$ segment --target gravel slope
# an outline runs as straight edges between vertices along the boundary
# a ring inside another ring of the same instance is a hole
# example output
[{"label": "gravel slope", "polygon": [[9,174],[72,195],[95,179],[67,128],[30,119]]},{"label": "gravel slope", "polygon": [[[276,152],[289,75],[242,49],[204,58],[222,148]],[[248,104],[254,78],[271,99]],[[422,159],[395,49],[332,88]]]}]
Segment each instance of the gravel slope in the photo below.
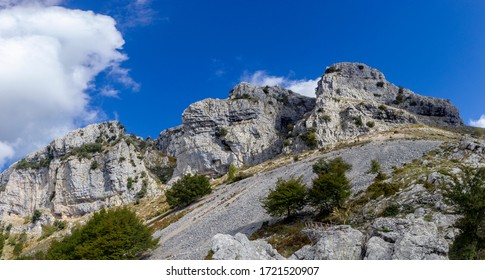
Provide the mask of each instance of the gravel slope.
[{"label": "gravel slope", "polygon": [[260,205],[259,198],[267,195],[268,191],[274,187],[276,181],[279,177],[286,179],[293,175],[298,176],[303,175],[303,179],[310,187],[313,176],[312,166],[319,158],[324,157],[332,158],[340,156],[354,167],[347,175],[351,182],[354,192],[367,187],[372,181],[375,175],[367,174],[371,160],[377,159],[385,169],[389,169],[393,166],[399,166],[414,159],[419,158],[425,153],[437,147],[442,142],[422,140],[394,140],[396,141],[375,142],[341,150],[295,162],[268,172],[260,174],[254,176],[227,186],[222,186],[207,197],[191,206],[191,211],[178,221],[166,228],[155,233],[155,237],[160,237],[160,247],[153,252],[151,259],[201,259],[206,256],[211,246],[211,237],[218,233],[233,234],[240,232],[249,235],[260,227],[263,222],[271,219]]}]

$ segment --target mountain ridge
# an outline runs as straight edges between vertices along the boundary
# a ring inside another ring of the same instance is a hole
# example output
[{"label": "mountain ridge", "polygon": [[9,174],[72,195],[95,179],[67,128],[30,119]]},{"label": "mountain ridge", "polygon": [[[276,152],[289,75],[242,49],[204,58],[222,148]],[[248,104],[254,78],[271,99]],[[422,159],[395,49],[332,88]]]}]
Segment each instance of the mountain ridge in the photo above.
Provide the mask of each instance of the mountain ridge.
[{"label": "mountain ridge", "polygon": [[[231,90],[227,99],[205,99],[190,105],[182,114],[182,125],[162,131],[156,139],[143,139],[126,133],[123,126],[117,122],[95,124],[73,131],[54,141],[44,148],[15,163],[0,174],[0,216],[4,222],[13,224],[13,232],[27,232],[34,235],[41,234],[43,225],[50,224],[57,219],[74,220],[105,207],[112,207],[158,200],[176,179],[186,173],[199,173],[211,177],[215,185],[220,184],[231,164],[241,170],[271,162],[280,158],[291,158],[307,151],[331,151],[341,145],[365,144],[369,141],[389,140],[404,135],[411,139],[434,140],[433,135],[444,142],[457,140],[459,134],[441,129],[467,131],[456,107],[448,100],[421,96],[407,89],[391,84],[380,71],[361,63],[338,63],[326,68],[316,88],[316,98],[306,97],[278,86],[257,86],[241,82]],[[19,223],[23,218],[34,215],[39,210],[42,216],[36,223]],[[354,189],[365,189],[369,182],[353,182]],[[151,207],[160,211],[161,205]],[[479,147],[473,152],[481,154]],[[286,172],[292,173],[290,164]],[[473,141],[474,148],[481,146]],[[402,131],[411,131],[408,135]]]}]

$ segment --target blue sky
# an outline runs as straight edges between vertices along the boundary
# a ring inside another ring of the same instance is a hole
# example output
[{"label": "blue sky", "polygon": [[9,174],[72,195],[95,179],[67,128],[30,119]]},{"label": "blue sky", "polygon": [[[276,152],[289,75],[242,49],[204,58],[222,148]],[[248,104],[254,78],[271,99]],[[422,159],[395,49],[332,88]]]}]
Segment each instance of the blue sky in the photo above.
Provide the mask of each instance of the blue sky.
[{"label": "blue sky", "polygon": [[[93,52],[102,58],[107,57],[105,62],[89,61],[98,67],[82,65],[88,69],[89,74],[73,95],[85,100],[81,109],[68,113],[69,123],[55,122],[60,128],[42,138],[36,147],[44,145],[49,139],[70,129],[103,120],[117,119],[126,126],[129,132],[145,137],[155,137],[164,129],[181,124],[181,113],[190,103],[207,98],[226,98],[231,88],[242,80],[249,80],[259,73],[260,83],[271,77],[288,85],[316,79],[322,75],[326,66],[343,61],[361,62],[381,70],[390,82],[410,89],[419,94],[449,99],[460,109],[462,117],[467,124],[471,119],[478,120],[485,111],[485,55],[485,2],[480,0],[400,1],[363,1],[355,0],[333,1],[316,0],[298,1],[260,1],[132,0],[98,1],[87,0],[7,0],[3,12],[7,16],[14,7],[36,4],[35,9],[42,10],[56,4],[64,8],[59,15],[77,9],[109,16],[117,22],[114,31],[108,21],[101,20],[95,33],[105,30],[106,34],[92,41],[96,48]],[[0,165],[2,165],[2,140],[4,144],[4,162],[17,158],[30,150],[19,148],[21,142],[14,139],[27,139],[27,134],[3,139],[0,131]],[[93,16],[85,13],[79,16],[89,24]],[[74,42],[91,42],[83,38],[73,38]],[[101,45],[108,36],[110,44]],[[42,34],[56,35],[44,30]],[[87,48],[82,54],[92,52]],[[0,60],[2,55],[0,42]]]}]

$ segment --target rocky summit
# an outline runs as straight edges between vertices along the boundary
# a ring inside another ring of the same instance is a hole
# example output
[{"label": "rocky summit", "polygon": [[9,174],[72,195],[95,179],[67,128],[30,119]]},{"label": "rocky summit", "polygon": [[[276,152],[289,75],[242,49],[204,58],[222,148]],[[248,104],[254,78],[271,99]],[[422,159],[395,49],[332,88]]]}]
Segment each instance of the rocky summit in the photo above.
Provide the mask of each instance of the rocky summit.
[{"label": "rocky summit", "polygon": [[[0,174],[0,228],[9,230],[11,235],[28,234],[22,254],[31,255],[45,249],[49,242],[68,234],[76,223],[83,223],[93,213],[103,208],[130,205],[146,222],[160,239],[158,246],[148,257],[154,259],[365,259],[447,259],[451,246],[461,231],[454,226],[460,216],[453,205],[444,198],[442,186],[461,173],[464,166],[485,167],[485,144],[482,134],[475,129],[464,126],[457,108],[447,100],[422,96],[386,80],[383,73],[362,63],[338,63],[326,68],[316,88],[316,98],[307,97],[278,86],[262,86],[240,83],[231,90],[227,99],[206,99],[192,104],[183,112],[181,126],[162,131],[156,140],[144,139],[126,133],[123,126],[117,122],[94,124],[71,132],[40,150],[15,163]],[[345,207],[331,212],[331,222],[322,220],[305,207],[292,222],[269,216],[261,204],[261,198],[267,196],[278,180],[299,176],[309,189],[315,176],[312,167],[319,159],[332,159],[340,156],[353,167],[346,174],[350,182],[352,193]],[[169,209],[164,192],[183,175],[191,173],[211,177],[212,193],[184,208]],[[46,228],[59,220],[67,222],[66,228],[51,236],[46,235]],[[12,250],[6,242],[1,258],[12,258]],[[379,172],[370,172],[372,161],[379,164]],[[230,167],[236,175],[227,176]]]}]

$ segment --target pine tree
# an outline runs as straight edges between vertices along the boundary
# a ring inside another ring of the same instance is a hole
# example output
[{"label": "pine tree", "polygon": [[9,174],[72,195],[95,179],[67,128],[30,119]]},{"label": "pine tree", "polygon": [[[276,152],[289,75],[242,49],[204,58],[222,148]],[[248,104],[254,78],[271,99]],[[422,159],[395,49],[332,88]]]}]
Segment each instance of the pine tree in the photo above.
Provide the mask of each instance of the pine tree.
[{"label": "pine tree", "polygon": [[263,206],[269,215],[273,216],[283,216],[285,213],[288,219],[295,211],[300,210],[305,206],[306,188],[305,184],[302,183],[302,177],[296,178],[292,177],[286,181],[280,178],[276,181],[276,188],[269,193],[267,197],[261,200]]}]

